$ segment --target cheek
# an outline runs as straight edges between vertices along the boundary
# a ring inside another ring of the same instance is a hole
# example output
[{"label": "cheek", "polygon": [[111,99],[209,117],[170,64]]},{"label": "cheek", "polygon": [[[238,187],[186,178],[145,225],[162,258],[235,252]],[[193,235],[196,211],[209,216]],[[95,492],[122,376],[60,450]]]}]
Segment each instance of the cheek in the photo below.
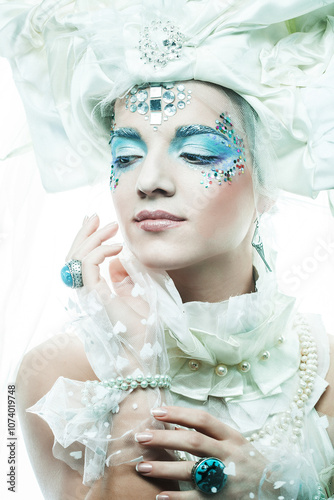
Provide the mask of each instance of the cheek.
[{"label": "cheek", "polygon": [[135,182],[133,172],[124,172],[118,179],[118,183],[116,188],[114,189],[111,188],[111,192],[113,204],[117,215],[118,220],[121,226],[124,226],[125,221],[129,218],[129,214],[133,207],[130,201],[134,199],[134,194],[133,183]]},{"label": "cheek", "polygon": [[251,182],[247,175],[243,175],[233,179],[231,184],[225,183],[220,186],[216,183],[206,189],[202,186],[201,192],[197,191],[197,195],[194,199],[193,210],[197,212],[196,223],[196,228],[200,236],[204,239],[220,238],[221,234],[225,240],[237,243],[237,240],[242,239],[247,232],[253,217],[254,209],[254,203],[253,190]]}]

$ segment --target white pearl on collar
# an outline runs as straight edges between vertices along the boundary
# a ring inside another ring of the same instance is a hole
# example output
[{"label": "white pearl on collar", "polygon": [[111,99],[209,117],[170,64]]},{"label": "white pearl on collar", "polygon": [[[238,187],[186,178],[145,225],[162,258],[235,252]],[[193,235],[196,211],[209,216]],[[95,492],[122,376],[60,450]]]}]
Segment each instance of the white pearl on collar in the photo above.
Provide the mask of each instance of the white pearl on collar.
[{"label": "white pearl on collar", "polygon": [[[316,344],[310,332],[309,326],[303,317],[298,316],[295,321],[295,325],[298,329],[298,333],[301,350],[301,358],[299,368],[299,386],[290,404],[290,409],[281,414],[273,417],[272,422],[264,426],[264,428],[248,437],[246,439],[251,442],[257,441],[267,435],[271,436],[271,442],[272,446],[276,446],[282,439],[283,435],[288,435],[290,440],[295,444],[302,436],[302,431],[304,424],[303,420],[305,412],[305,406],[312,392],[314,380],[317,372],[318,360]],[[278,341],[281,343],[285,340],[281,336]]]}]

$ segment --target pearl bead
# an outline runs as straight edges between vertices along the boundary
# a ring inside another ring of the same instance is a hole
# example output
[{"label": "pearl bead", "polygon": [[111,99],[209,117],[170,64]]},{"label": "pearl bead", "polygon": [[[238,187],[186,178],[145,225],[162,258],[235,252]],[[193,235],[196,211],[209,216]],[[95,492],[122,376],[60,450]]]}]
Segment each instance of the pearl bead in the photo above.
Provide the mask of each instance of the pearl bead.
[{"label": "pearl bead", "polygon": [[244,373],[248,372],[251,368],[251,366],[249,362],[245,361],[241,362],[238,366],[239,370]]},{"label": "pearl bead", "polygon": [[278,344],[282,344],[285,340],[285,337],[284,336],[280,336],[278,339]]},{"label": "pearl bead", "polygon": [[196,360],[190,360],[188,364],[190,369],[190,370],[195,371],[199,370],[200,366],[200,362]]},{"label": "pearl bead", "polygon": [[261,359],[264,360],[268,360],[270,357],[270,352],[268,351],[264,351],[262,354]]},{"label": "pearl bead", "polygon": [[223,377],[227,375],[228,371],[228,369],[226,365],[222,364],[218,364],[215,368],[215,372],[217,376]]}]

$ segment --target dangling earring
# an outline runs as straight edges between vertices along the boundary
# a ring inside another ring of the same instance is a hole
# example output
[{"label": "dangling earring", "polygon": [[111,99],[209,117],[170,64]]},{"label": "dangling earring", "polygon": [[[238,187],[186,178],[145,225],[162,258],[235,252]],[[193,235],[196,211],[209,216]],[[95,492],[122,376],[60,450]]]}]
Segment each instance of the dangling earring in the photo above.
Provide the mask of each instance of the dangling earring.
[{"label": "dangling earring", "polygon": [[263,243],[260,236],[259,231],[259,220],[257,217],[256,222],[256,226],[251,245],[255,248],[266,267],[269,272],[273,272],[269,265],[265,258]]}]

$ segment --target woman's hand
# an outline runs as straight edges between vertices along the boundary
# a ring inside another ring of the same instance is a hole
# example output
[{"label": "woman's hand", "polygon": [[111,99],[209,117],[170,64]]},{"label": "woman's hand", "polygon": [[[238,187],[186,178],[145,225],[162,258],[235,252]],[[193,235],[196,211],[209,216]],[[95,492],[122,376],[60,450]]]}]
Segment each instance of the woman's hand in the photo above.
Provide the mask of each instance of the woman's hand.
[{"label": "woman's hand", "polygon": [[99,229],[99,218],[96,214],[89,218],[85,218],[82,227],[75,238],[70,250],[66,258],[67,261],[74,259],[82,261],[82,277],[84,285],[87,291],[96,290],[102,302],[106,304],[110,298],[111,291],[105,280],[100,274],[100,266],[106,258],[116,256],[122,249],[122,245],[118,243],[114,244],[102,244],[117,234],[118,226],[117,222],[113,222]]},{"label": "woman's hand", "polygon": [[[227,482],[220,493],[214,494],[216,499],[243,500],[256,499],[260,481],[266,466],[265,458],[239,433],[204,411],[170,406],[153,410],[153,414],[157,420],[187,427],[196,430],[152,430],[136,435],[136,440],[146,447],[156,447],[189,452],[198,457],[215,457],[223,461],[229,472]],[[189,461],[179,461],[177,462],[143,462],[137,465],[138,472],[147,477],[170,479],[182,481],[191,481],[191,472],[195,462]],[[197,490],[193,489],[189,491],[164,491],[157,496],[157,500],[196,500],[209,498]]]}]

